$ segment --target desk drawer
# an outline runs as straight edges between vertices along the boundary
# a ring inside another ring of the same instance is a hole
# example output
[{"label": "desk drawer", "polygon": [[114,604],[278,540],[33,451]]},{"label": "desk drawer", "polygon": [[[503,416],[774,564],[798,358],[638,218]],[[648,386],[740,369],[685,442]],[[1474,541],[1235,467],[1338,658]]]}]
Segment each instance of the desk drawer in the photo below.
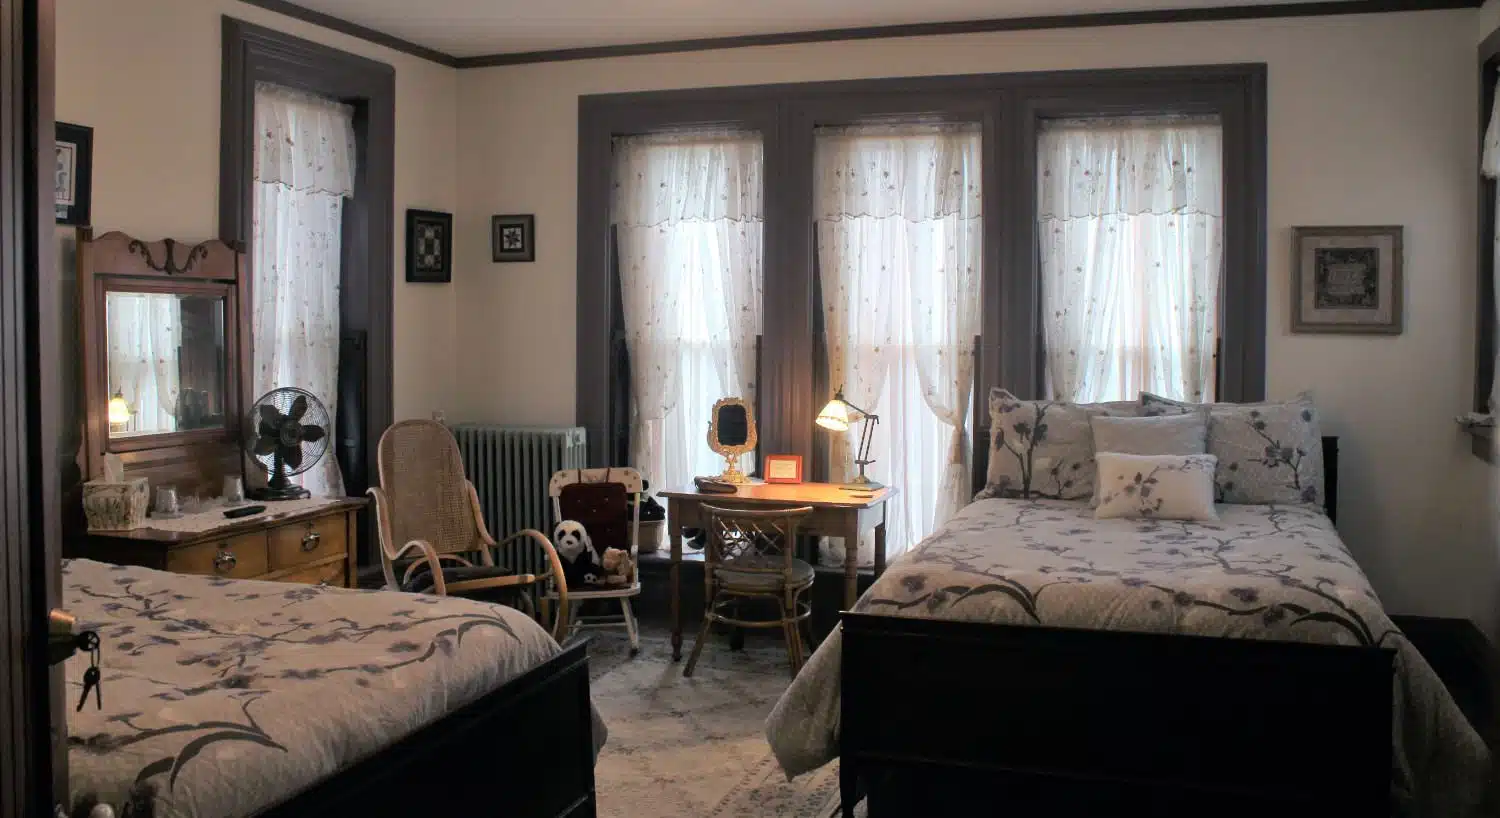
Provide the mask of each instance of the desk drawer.
[{"label": "desk drawer", "polygon": [[271,529],[268,534],[270,570],[276,571],[294,568],[348,553],[344,514],[334,514],[314,519],[290,524]]},{"label": "desk drawer", "polygon": [[255,532],[172,550],[167,555],[166,570],[178,573],[206,575],[242,579],[253,578],[268,572],[266,537],[263,532]]},{"label": "desk drawer", "polygon": [[345,587],[345,575],[346,563],[342,560],[335,561],[278,577],[276,581],[281,582]]}]

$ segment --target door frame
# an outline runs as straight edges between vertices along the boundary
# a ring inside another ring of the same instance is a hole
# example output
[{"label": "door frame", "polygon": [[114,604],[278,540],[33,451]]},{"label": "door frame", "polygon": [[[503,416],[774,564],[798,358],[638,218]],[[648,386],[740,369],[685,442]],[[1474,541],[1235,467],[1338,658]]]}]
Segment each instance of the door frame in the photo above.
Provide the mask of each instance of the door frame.
[{"label": "door frame", "polygon": [[47,612],[59,603],[60,483],[58,472],[60,303],[52,186],[43,183],[43,151],[54,143],[55,0],[0,0],[0,748],[0,818],[18,818],[52,814],[55,794],[66,793],[65,719],[61,707],[62,676],[49,668],[46,658]]}]

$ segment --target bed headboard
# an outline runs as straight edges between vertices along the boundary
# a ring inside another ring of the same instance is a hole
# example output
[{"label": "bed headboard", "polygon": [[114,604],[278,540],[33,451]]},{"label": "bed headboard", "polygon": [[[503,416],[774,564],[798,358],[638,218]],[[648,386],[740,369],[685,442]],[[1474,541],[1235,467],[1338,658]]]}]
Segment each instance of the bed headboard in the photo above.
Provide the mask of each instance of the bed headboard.
[{"label": "bed headboard", "polygon": [[1331,521],[1337,523],[1338,470],[1339,440],[1337,436],[1322,436],[1322,447],[1324,458],[1325,480],[1325,495],[1324,500],[1325,512]]}]

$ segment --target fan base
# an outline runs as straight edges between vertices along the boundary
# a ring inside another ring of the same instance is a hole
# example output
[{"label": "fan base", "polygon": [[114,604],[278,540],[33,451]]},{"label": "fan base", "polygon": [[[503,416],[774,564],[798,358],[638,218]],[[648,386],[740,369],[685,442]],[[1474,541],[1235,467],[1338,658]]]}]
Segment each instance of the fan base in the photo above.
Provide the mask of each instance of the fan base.
[{"label": "fan base", "polygon": [[250,490],[249,494],[252,499],[264,501],[281,501],[305,499],[310,498],[310,491],[300,486],[292,485],[284,488],[267,488]]}]

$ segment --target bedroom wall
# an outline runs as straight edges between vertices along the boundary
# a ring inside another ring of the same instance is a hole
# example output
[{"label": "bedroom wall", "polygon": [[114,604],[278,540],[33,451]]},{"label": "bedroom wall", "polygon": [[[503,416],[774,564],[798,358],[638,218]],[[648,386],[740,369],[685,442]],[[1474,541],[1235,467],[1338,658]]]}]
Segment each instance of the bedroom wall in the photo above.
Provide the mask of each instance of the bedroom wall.
[{"label": "bedroom wall", "polygon": [[[98,230],[118,229],[143,237],[207,238],[218,236],[219,106],[221,91],[221,17],[227,15],[387,63],[396,69],[395,275],[394,404],[395,418],[420,417],[451,404],[455,388],[455,287],[404,282],[404,211],[411,207],[453,212],[457,203],[456,70],[232,0],[59,0],[57,5],[57,119],[94,127],[93,222]],[[61,332],[64,349],[77,348],[70,229],[60,229],[68,311]]]},{"label": "bedroom wall", "polygon": [[[772,47],[470,70],[459,75],[459,214],[456,276],[459,365],[456,416],[516,423],[567,423],[574,418],[577,98],[582,94],[725,85],[893,76],[1263,61],[1269,65],[1269,392],[1274,398],[1314,389],[1330,432],[1345,439],[1341,531],[1388,606],[1395,612],[1467,617],[1491,624],[1497,568],[1493,473],[1471,455],[1452,418],[1470,407],[1474,366],[1476,100],[1475,44],[1480,12],[1469,9],[1437,12],[985,34]],[[1288,327],[1290,227],[1319,224],[1404,224],[1407,232],[1407,330],[1395,339],[1292,335]],[[494,266],[488,259],[487,216],[497,213],[537,214],[538,262]]]}]

